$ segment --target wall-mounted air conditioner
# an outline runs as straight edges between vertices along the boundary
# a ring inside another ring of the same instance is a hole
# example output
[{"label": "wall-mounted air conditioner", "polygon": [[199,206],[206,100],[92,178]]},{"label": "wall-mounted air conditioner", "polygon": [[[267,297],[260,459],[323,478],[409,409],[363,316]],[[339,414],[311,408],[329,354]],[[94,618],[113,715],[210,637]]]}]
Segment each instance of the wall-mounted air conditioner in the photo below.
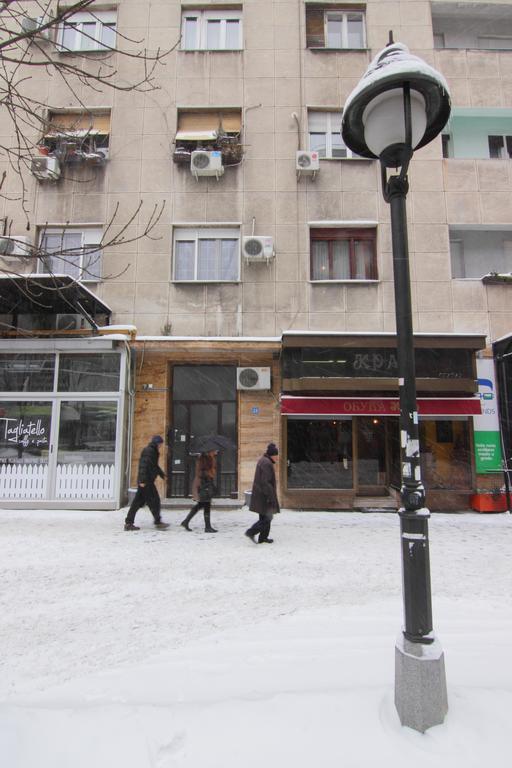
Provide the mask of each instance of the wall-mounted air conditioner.
[{"label": "wall-mounted air conditioner", "polygon": [[56,181],[60,176],[60,167],[57,158],[51,156],[41,155],[32,158],[31,163],[31,172],[39,181]]},{"label": "wall-mounted air conditioner", "polygon": [[29,238],[24,236],[0,236],[0,256],[4,258],[18,258],[31,256],[33,248]]},{"label": "wall-mounted air conditioner", "polygon": [[242,246],[243,256],[247,262],[268,262],[273,258],[275,254],[273,237],[267,236],[256,236],[252,236],[244,237]]},{"label": "wall-mounted air conditioner", "polygon": [[319,153],[315,151],[301,151],[296,152],[296,169],[299,179],[301,175],[313,176],[314,177],[320,168]]},{"label": "wall-mounted air conditioner", "polygon": [[270,367],[239,367],[237,370],[237,390],[269,390],[271,386],[271,382]]},{"label": "wall-mounted air conditioner", "polygon": [[61,331],[73,331],[81,329],[82,321],[82,316],[79,314],[64,313],[56,315],[56,330]]},{"label": "wall-mounted air conditioner", "polygon": [[213,151],[197,150],[192,152],[191,157],[191,163],[190,168],[193,175],[197,178],[200,176],[214,176],[218,178],[224,174],[224,168],[222,164],[222,156],[220,151]]},{"label": "wall-mounted air conditioner", "polygon": [[47,16],[41,16],[37,17],[24,17],[21,22],[22,32],[29,34],[36,34],[37,32],[38,39],[50,40],[53,34],[54,30],[51,26],[39,32],[40,28],[52,20]]}]

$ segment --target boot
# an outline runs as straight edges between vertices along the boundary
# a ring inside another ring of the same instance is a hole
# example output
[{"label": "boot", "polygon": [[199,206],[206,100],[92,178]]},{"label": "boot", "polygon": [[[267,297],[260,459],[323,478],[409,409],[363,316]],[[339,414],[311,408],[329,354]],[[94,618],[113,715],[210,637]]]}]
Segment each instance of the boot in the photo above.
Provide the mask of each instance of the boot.
[{"label": "boot", "polygon": [[136,526],[132,523],[129,523],[125,522],[124,529],[126,531],[131,531],[140,530],[140,527]]},{"label": "boot", "polygon": [[204,511],[205,532],[214,533],[218,531],[211,526],[210,517],[210,512],[208,512]]},{"label": "boot", "polygon": [[180,524],[185,530],[189,531],[193,530],[189,527],[189,523],[193,517],[194,517],[197,512],[196,506],[194,506],[186,517]]}]

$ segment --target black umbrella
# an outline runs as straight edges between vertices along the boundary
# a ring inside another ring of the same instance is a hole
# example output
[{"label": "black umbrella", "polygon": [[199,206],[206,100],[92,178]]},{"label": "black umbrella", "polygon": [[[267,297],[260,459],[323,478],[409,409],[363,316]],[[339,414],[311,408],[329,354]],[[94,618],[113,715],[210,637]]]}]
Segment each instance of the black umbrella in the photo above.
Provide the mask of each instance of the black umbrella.
[{"label": "black umbrella", "polygon": [[198,436],[192,439],[190,445],[190,453],[198,454],[199,453],[206,453],[210,451],[219,451],[225,449],[235,449],[236,447],[235,443],[230,439],[224,436],[214,434],[212,435]]}]

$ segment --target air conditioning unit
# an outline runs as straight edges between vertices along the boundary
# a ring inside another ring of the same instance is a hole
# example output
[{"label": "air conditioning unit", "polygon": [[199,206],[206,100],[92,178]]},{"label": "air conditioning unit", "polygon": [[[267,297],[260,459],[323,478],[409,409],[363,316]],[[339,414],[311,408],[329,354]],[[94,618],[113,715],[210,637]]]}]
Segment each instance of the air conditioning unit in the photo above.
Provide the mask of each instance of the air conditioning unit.
[{"label": "air conditioning unit", "polygon": [[273,237],[267,236],[249,236],[243,238],[243,255],[247,262],[268,262],[275,256]]},{"label": "air conditioning unit", "polygon": [[[21,22],[22,32],[29,34],[36,34],[42,26],[52,20],[46,16],[40,16],[38,17],[24,17]],[[38,34],[38,38],[41,39],[50,40],[53,33],[53,27],[49,27]]]},{"label": "air conditioning unit", "polygon": [[200,176],[214,176],[218,178],[224,174],[224,168],[222,164],[222,156],[220,151],[212,151],[196,150],[191,153],[191,163],[190,168],[193,175],[197,178]]},{"label": "air conditioning unit", "polygon": [[39,181],[56,181],[60,176],[60,166],[57,158],[51,156],[41,155],[32,158],[31,165],[31,172]]},{"label": "air conditioning unit", "polygon": [[297,151],[296,158],[296,169],[299,176],[303,175],[313,176],[320,170],[319,153],[315,151]]},{"label": "air conditioning unit", "polygon": [[4,258],[13,258],[28,257],[32,255],[32,245],[29,238],[24,236],[0,236],[0,255]]},{"label": "air conditioning unit", "polygon": [[67,313],[63,314],[56,314],[56,331],[71,331],[80,330],[82,325],[82,316],[79,314],[72,314]]},{"label": "air conditioning unit", "polygon": [[240,367],[237,370],[237,390],[269,390],[271,386],[271,382],[270,367],[244,367],[246,368]]}]

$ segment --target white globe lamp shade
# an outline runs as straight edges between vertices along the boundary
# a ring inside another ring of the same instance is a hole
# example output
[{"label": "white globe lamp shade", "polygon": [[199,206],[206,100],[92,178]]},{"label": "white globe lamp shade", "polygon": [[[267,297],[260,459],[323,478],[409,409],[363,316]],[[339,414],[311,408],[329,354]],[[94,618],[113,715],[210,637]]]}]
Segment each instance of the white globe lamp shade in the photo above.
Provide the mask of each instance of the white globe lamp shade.
[{"label": "white globe lamp shade", "polygon": [[[364,135],[367,146],[377,157],[393,156],[393,151],[395,147],[399,155],[399,148],[406,146],[404,95],[403,89],[395,88],[380,94],[368,103],[361,118],[364,126]],[[412,140],[412,149],[416,148],[423,138],[427,124],[425,99],[418,91],[410,90]]]}]

